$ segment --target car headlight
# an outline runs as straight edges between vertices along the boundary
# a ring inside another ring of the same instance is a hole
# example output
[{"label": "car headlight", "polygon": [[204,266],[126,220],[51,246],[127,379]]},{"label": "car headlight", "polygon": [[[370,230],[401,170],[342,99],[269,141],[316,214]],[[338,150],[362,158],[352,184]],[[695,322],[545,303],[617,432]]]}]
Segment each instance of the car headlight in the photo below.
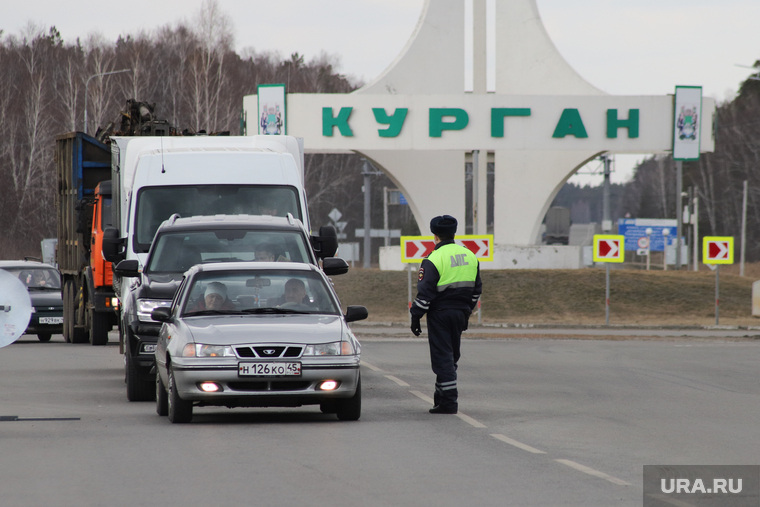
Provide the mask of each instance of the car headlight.
[{"label": "car headlight", "polygon": [[171,306],[172,300],[166,300],[139,299],[137,312],[138,318],[141,322],[156,322],[151,317],[151,312],[158,307],[167,307]]},{"label": "car headlight", "polygon": [[322,344],[308,345],[305,347],[303,355],[306,356],[350,355],[355,355],[354,346],[348,341],[340,341],[338,342],[334,342]]},{"label": "car headlight", "polygon": [[231,346],[216,345],[212,345],[197,343],[185,345],[182,352],[182,357],[235,357],[235,354]]}]

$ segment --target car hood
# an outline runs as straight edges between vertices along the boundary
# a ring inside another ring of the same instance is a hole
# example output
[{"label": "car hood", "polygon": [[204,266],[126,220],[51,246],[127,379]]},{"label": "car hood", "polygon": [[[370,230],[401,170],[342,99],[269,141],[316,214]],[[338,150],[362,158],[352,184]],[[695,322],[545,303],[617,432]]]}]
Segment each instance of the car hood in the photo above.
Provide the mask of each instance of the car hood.
[{"label": "car hood", "polygon": [[49,290],[33,290],[29,291],[30,299],[31,297],[32,306],[37,307],[51,307],[62,308],[63,305],[61,292],[58,290]]},{"label": "car hood", "polygon": [[258,343],[302,343],[309,344],[324,343],[341,340],[344,332],[343,316],[331,315],[252,315],[236,316],[220,316],[196,317],[184,321],[195,343],[227,345]]}]

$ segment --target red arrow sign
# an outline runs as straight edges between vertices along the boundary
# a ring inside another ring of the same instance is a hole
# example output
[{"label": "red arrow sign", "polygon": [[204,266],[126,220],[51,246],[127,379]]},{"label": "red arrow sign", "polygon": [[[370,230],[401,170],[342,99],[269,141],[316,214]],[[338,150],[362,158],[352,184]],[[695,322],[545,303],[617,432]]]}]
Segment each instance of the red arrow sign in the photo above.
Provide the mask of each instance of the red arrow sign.
[{"label": "red arrow sign", "polygon": [[708,258],[715,260],[728,259],[730,250],[729,249],[729,242],[725,241],[721,241],[719,242],[711,242],[710,241],[708,251],[709,249]]},{"label": "red arrow sign", "polygon": [[616,256],[620,248],[619,245],[619,241],[615,240],[602,240],[598,242],[599,248],[598,256],[605,258],[611,258]]},{"label": "red arrow sign", "polygon": [[594,262],[624,262],[624,252],[623,248],[625,237],[621,235],[594,235],[594,254],[593,258]]},{"label": "red arrow sign", "polygon": [[432,252],[435,247],[435,243],[434,240],[409,240],[405,242],[405,257],[408,259],[419,259],[421,260],[425,258]]},{"label": "red arrow sign", "polygon": [[456,241],[463,246],[467,248],[475,254],[479,258],[489,257],[490,242],[486,239],[473,239],[469,240]]}]

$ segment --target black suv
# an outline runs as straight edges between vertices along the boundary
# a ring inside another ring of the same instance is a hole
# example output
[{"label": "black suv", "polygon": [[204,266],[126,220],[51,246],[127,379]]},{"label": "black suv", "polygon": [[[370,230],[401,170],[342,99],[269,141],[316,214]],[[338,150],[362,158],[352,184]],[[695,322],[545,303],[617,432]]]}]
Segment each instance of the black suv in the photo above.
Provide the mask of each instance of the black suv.
[{"label": "black suv", "polygon": [[320,236],[310,236],[300,221],[291,216],[283,217],[240,215],[199,216],[184,218],[174,215],[157,229],[144,266],[141,270],[137,259],[120,261],[114,270],[115,275],[124,278],[133,278],[127,299],[121,302],[120,348],[125,357],[127,397],[130,401],[151,401],[155,395],[154,353],[161,324],[151,318],[151,312],[156,308],[170,305],[185,272],[193,265],[214,262],[277,261],[318,264],[320,258],[323,271],[330,276],[344,273],[349,269],[344,259],[332,258],[337,249],[337,236],[332,226],[320,228]]}]

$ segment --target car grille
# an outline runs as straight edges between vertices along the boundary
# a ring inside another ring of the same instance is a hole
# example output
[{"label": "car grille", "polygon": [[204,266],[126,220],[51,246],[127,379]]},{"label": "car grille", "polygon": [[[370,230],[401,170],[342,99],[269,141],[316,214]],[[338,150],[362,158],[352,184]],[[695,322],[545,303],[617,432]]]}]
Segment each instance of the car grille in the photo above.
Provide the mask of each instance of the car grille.
[{"label": "car grille", "polygon": [[257,392],[288,391],[306,390],[311,386],[311,382],[307,381],[235,381],[227,384],[230,389],[234,391]]},{"label": "car grille", "polygon": [[303,348],[300,346],[286,346],[278,345],[274,346],[259,345],[255,346],[239,346],[235,348],[238,357],[245,358],[293,358],[300,357]]}]

